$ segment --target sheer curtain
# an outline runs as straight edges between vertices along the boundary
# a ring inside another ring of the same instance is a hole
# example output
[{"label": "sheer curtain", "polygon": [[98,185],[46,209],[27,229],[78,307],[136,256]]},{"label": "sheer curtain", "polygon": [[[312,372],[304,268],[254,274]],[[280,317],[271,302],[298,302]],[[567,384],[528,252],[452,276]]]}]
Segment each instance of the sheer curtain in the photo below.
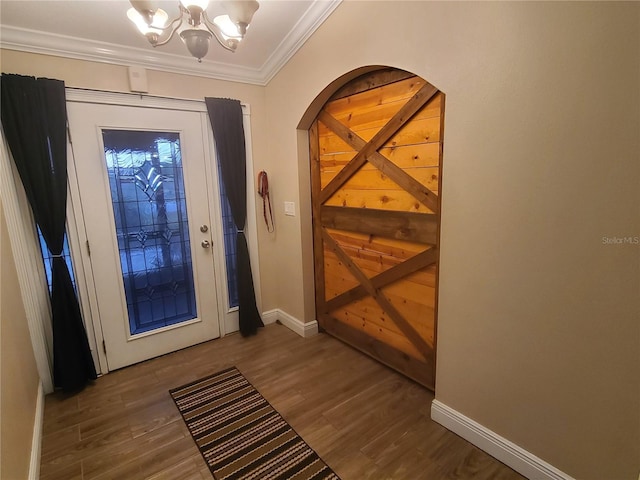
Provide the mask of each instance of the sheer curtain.
[{"label": "sheer curtain", "polygon": [[66,263],[61,255],[65,236],[67,188],[66,102],[64,81],[7,74],[3,74],[1,81],[1,117],[3,130],[35,218],[52,257],[52,288],[51,297],[53,341],[54,385],[66,391],[73,391],[84,387],[88,381],[97,377],[76,295]]},{"label": "sheer curtain", "polygon": [[246,152],[242,112],[240,101],[231,99],[211,98],[205,98],[207,108],[214,136],[218,158],[221,166],[222,178],[237,230],[236,241],[238,295],[239,311],[239,326],[241,334],[245,336],[255,334],[258,328],[263,326],[256,304],[248,247],[244,231],[247,213],[246,187]]}]

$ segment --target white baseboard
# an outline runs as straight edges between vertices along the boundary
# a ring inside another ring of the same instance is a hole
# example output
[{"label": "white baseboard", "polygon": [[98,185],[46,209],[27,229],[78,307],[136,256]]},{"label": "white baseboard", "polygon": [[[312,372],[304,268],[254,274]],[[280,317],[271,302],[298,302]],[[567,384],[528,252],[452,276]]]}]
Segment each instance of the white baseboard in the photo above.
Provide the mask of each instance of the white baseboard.
[{"label": "white baseboard", "polygon": [[432,419],[494,457],[529,479],[536,480],[575,480],[570,476],[527,451],[437,400],[432,401],[431,415]]},{"label": "white baseboard", "polygon": [[44,388],[42,382],[39,382],[35,415],[34,422],[30,460],[29,473],[29,480],[38,480],[40,476],[39,474],[41,455],[41,447],[43,430],[44,408]]},{"label": "white baseboard", "polygon": [[305,338],[312,336],[318,333],[318,324],[316,320],[305,323],[298,319],[279,309],[273,309],[262,314],[263,323],[268,324],[274,323],[278,320],[292,331]]}]

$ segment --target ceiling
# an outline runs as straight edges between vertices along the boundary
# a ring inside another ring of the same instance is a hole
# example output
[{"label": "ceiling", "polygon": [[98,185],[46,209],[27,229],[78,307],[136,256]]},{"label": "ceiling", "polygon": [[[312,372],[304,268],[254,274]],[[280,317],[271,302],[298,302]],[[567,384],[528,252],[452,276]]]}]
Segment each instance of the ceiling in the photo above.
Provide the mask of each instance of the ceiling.
[{"label": "ceiling", "polygon": [[[2,48],[124,65],[141,66],[146,68],[261,85],[265,85],[304,43],[339,4],[342,0],[262,0],[244,39],[235,53],[227,51],[212,40],[208,55],[199,63],[190,54],[177,35],[166,45],[154,49],[127,18],[126,13],[131,6],[128,0],[29,0],[0,0],[0,43]],[[168,1],[163,0],[153,2],[168,13],[171,19],[178,15],[178,0]],[[210,19],[224,12],[223,7],[213,0],[207,10]]]}]

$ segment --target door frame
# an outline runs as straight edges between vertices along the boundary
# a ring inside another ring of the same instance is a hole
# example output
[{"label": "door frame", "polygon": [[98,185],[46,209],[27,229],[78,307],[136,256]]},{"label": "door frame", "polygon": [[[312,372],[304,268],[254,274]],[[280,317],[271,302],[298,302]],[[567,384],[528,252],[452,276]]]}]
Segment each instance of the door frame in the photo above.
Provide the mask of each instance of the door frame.
[{"label": "door frame", "polygon": [[[220,332],[220,337],[238,330],[237,314],[230,320],[227,314],[238,309],[229,307],[229,303],[220,200],[219,180],[213,135],[204,100],[181,99],[126,93],[119,93],[71,88],[66,88],[67,103],[78,103],[104,104],[116,106],[140,107],[195,112],[199,113],[202,119],[203,136],[208,143],[205,175],[211,187],[206,195],[210,206],[210,223],[214,240],[213,251],[213,260],[217,271],[221,271],[221,281],[215,281],[218,298],[218,309]],[[87,248],[87,234],[85,228],[72,148],[69,144],[68,167],[69,186],[68,229],[69,244],[78,285],[78,295],[92,354],[98,373],[104,374],[109,372],[104,346],[104,338],[97,305],[97,297],[92,280],[93,271]],[[245,229],[249,250],[257,305],[261,309],[261,296],[257,229],[255,191],[252,154],[250,105],[242,103],[243,122],[247,155],[247,221]]]}]

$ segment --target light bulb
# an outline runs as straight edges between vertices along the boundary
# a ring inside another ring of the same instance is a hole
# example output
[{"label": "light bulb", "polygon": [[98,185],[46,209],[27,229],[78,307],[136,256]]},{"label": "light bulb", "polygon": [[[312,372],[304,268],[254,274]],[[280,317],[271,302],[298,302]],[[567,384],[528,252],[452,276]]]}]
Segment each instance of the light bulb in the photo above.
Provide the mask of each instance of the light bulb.
[{"label": "light bulb", "polygon": [[259,3],[255,0],[223,0],[221,2],[233,22],[239,24],[249,25],[251,22],[254,14],[259,8]]},{"label": "light bulb", "polygon": [[168,15],[163,9],[157,9],[152,18],[151,25],[148,25],[144,17],[134,8],[130,8],[127,12],[128,17],[136,26],[143,35],[150,33],[160,34],[165,26],[168,19]]},{"label": "light bulb", "polygon": [[213,21],[220,29],[225,39],[234,38],[241,39],[243,36],[238,27],[231,19],[228,15],[221,15],[215,17]]}]

